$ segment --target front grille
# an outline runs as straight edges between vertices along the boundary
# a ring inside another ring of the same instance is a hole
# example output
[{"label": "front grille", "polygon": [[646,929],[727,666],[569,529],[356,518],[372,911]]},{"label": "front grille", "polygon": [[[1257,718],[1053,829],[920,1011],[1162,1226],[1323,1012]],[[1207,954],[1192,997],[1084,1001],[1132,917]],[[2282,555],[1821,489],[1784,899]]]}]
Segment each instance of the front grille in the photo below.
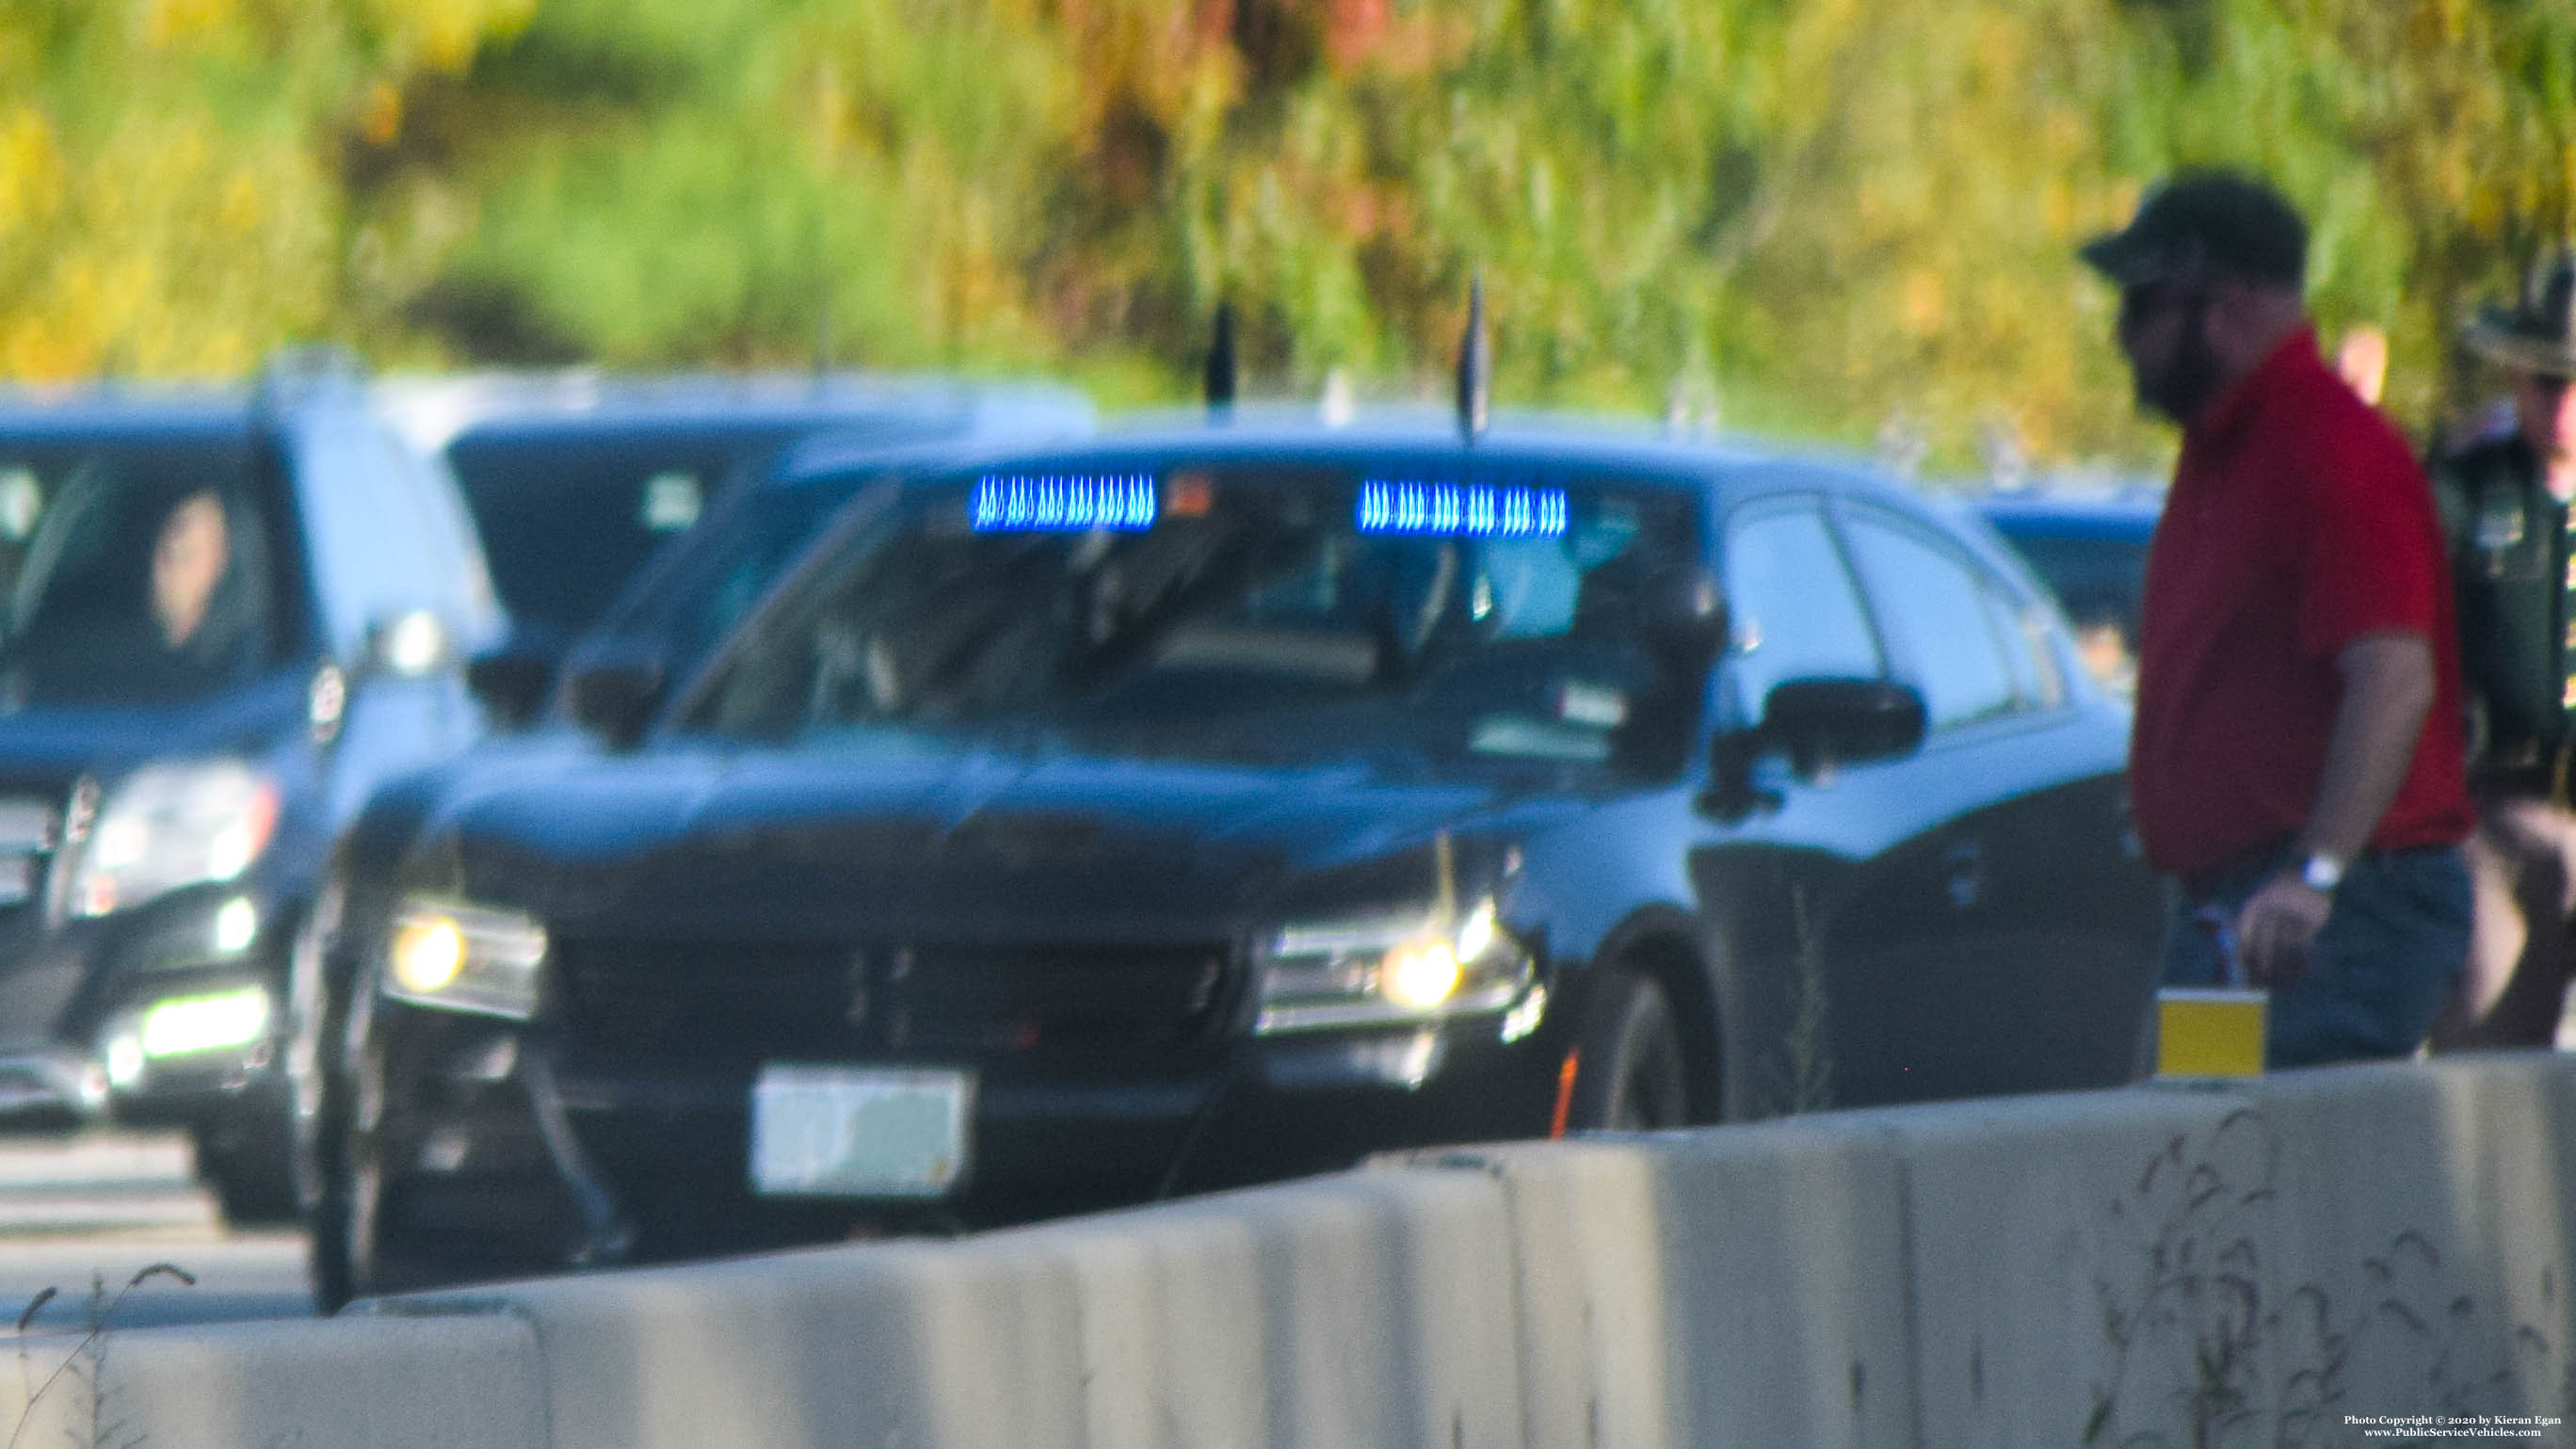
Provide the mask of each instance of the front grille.
[{"label": "front grille", "polygon": [[983,1059],[1023,1055],[1145,1059],[1207,1041],[1217,1034],[1233,1001],[1229,953],[1223,945],[1022,947],[938,946],[871,947],[559,940],[556,944],[557,1007],[573,1044],[608,1054],[701,1060],[882,1053]]}]

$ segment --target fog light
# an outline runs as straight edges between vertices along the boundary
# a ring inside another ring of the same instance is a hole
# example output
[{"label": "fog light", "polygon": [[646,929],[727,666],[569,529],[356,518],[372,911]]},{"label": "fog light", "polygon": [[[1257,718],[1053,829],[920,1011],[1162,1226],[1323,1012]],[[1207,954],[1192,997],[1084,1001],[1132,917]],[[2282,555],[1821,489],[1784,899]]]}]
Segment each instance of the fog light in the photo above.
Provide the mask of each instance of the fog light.
[{"label": "fog light", "polygon": [[144,1012],[140,1033],[141,1056],[150,1059],[246,1045],[262,1038],[268,1023],[268,1000],[265,990],[252,987],[206,996],[163,1000]]},{"label": "fog light", "polygon": [[1462,974],[1457,954],[1448,943],[1435,941],[1416,946],[1399,948],[1388,954],[1381,968],[1380,991],[1389,1001],[1408,1009],[1424,1009],[1443,1003],[1457,988]]},{"label": "fog light", "polygon": [[434,993],[452,983],[462,970],[467,950],[463,935],[455,921],[443,916],[424,916],[403,922],[391,945],[390,966],[397,985],[408,991],[423,994]]}]

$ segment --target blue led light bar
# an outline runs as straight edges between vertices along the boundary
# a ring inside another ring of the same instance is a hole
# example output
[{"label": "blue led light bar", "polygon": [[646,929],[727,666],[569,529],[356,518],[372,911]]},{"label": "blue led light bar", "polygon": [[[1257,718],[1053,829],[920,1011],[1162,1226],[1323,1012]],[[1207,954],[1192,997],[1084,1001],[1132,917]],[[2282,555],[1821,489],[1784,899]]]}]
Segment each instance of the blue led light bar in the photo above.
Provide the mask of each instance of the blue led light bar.
[{"label": "blue led light bar", "polygon": [[970,500],[970,529],[976,532],[1140,530],[1152,527],[1158,512],[1156,484],[1151,474],[1126,475],[986,475],[975,483]]},{"label": "blue led light bar", "polygon": [[1369,481],[1362,484],[1355,514],[1360,532],[1509,538],[1562,536],[1568,525],[1568,494],[1562,489],[1409,482]]}]

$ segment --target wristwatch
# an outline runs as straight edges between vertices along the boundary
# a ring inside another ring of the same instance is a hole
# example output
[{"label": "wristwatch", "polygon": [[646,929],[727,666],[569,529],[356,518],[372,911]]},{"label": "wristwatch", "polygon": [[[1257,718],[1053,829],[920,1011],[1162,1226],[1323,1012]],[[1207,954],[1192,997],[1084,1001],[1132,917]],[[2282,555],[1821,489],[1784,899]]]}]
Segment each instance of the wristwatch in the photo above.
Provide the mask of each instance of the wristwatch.
[{"label": "wristwatch", "polygon": [[2338,887],[2348,866],[2344,860],[2322,851],[2306,855],[2300,866],[2300,878],[2305,885],[2322,893],[2331,893]]}]

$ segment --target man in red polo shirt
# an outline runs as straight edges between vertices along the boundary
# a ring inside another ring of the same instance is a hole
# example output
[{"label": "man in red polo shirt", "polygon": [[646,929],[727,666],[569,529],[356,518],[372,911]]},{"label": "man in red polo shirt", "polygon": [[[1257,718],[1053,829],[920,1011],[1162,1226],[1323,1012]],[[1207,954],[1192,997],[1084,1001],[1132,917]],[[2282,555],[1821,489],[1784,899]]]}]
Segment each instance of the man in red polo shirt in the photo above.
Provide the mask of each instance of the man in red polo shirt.
[{"label": "man in red polo shirt", "polygon": [[2404,437],[2326,366],[2302,304],[2306,227],[2295,210],[2268,186],[2232,172],[2185,172],[2150,196],[2127,227],[2086,244],[2082,257],[2121,288],[2118,336],[2142,405],[2183,425],[2177,472],[2149,554],[2130,771],[2136,822],[2151,862],[2180,879],[2184,900],[2165,963],[2169,984],[2217,984],[2239,963],[2248,979],[2273,991],[2266,1059],[2281,1066],[2412,1054],[2452,990],[2466,954],[2472,898],[2458,846],[2474,820],[2464,784],[2459,680],[2447,563],[2429,487]]}]

